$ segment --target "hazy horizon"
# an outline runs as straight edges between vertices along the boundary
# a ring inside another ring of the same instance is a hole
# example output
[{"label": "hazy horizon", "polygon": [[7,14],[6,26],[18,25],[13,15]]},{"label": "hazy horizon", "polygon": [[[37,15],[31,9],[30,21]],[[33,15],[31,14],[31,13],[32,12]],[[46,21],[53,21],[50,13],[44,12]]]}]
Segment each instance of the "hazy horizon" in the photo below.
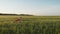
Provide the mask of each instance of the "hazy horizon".
[{"label": "hazy horizon", "polygon": [[18,14],[26,14],[39,15],[56,15],[60,16],[60,0],[0,0],[0,13],[5,13]]}]

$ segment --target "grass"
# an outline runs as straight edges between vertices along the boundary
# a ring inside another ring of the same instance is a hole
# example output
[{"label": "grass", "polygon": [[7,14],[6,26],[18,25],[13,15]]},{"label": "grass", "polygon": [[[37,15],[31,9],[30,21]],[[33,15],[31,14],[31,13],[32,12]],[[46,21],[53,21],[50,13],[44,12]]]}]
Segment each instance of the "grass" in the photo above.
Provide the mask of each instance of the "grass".
[{"label": "grass", "polygon": [[20,17],[23,17],[23,21],[20,23],[16,22],[15,19],[19,17],[21,16],[18,16],[0,16],[0,34],[60,34],[60,16],[22,16]]}]

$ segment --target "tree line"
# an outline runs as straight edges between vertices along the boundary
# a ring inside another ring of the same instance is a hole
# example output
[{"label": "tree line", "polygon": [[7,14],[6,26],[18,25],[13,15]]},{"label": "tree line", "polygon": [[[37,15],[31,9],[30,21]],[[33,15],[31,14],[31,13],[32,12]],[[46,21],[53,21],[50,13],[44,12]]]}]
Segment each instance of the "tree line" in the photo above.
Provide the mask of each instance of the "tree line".
[{"label": "tree line", "polygon": [[0,15],[11,15],[15,16],[13,15],[18,16],[32,16],[34,15],[26,14],[6,14],[0,13]]}]

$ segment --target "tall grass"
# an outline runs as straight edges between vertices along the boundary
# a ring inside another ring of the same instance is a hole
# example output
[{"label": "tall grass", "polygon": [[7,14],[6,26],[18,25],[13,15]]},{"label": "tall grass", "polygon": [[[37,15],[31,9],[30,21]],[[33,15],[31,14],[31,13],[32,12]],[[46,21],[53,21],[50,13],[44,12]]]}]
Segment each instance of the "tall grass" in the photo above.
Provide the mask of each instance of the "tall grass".
[{"label": "tall grass", "polygon": [[52,18],[54,17],[37,17],[33,16],[29,17],[31,16],[27,17],[29,16],[23,16],[25,17],[21,16],[23,17],[23,21],[19,23],[13,21],[18,17],[11,16],[13,17],[9,17],[5,16],[4,17],[0,17],[0,34],[60,34],[60,17],[58,20],[57,18],[59,17],[54,18],[56,17]]}]

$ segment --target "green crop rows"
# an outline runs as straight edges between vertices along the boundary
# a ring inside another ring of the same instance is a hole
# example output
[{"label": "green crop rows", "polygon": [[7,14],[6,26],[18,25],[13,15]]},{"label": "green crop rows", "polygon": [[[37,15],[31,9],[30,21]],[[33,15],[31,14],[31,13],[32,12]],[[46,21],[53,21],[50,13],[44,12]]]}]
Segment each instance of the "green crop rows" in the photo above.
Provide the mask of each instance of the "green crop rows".
[{"label": "green crop rows", "polygon": [[19,22],[19,23],[14,20],[18,17],[20,16],[0,16],[0,34],[60,34],[60,16],[22,16],[23,18],[22,22]]}]

